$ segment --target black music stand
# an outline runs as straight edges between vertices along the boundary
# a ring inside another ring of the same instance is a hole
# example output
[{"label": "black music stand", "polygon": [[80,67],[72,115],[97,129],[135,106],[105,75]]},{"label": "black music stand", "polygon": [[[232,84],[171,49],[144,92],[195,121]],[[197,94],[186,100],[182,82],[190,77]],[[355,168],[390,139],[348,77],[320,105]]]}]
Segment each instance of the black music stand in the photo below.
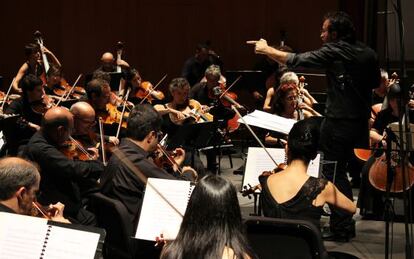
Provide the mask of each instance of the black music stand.
[{"label": "black music stand", "polygon": [[210,147],[214,148],[220,145],[216,144],[221,140],[217,133],[218,122],[213,122],[207,122],[192,124],[187,124],[183,125],[177,130],[175,135],[171,136],[167,141],[167,149],[172,150],[176,148],[181,147],[187,150],[191,150],[192,152],[191,163],[194,167],[194,152],[200,149],[206,149]]}]

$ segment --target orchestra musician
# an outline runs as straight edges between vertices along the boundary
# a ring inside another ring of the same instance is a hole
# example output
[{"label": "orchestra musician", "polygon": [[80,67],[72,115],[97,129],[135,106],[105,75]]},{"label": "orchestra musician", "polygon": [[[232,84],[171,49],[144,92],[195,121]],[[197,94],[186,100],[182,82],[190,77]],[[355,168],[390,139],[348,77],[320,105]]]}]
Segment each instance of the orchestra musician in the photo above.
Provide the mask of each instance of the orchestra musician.
[{"label": "orchestra musician", "polygon": [[129,64],[125,61],[121,59],[117,59],[116,61],[113,54],[109,52],[105,52],[101,57],[100,62],[101,60],[101,65],[93,72],[95,73],[99,71],[106,72],[104,73],[116,72],[116,67],[117,65],[123,67],[129,67]]},{"label": "orchestra musician", "polygon": [[[25,75],[30,74],[34,75],[38,77],[45,73],[45,70],[43,62],[41,59],[41,54],[39,45],[34,43],[30,43],[25,46],[25,50],[26,62],[21,66],[16,75],[13,84],[13,89],[15,93],[22,93],[22,90],[20,88],[20,81]],[[59,68],[61,67],[61,64],[55,55],[49,50],[44,46],[42,50],[45,55],[50,58],[51,63],[55,66]]]},{"label": "orchestra musician", "polygon": [[[185,78],[173,78],[169,85],[169,91],[172,97],[171,101],[163,105],[159,104],[154,106],[154,107],[162,117],[162,128],[163,132],[168,134],[169,139],[174,139],[175,134],[180,131],[181,125],[189,123],[205,122],[204,112],[201,108],[201,104],[197,101],[188,97],[190,89],[190,86],[188,82]],[[196,150],[185,149],[186,155],[184,165],[194,164],[192,166],[198,173],[201,178],[204,174],[204,167],[197,153],[190,154]]]},{"label": "orchestra musician", "polygon": [[42,118],[42,114],[37,112],[33,109],[33,105],[42,102],[44,93],[42,83],[40,79],[34,75],[28,74],[20,80],[20,83],[22,91],[22,95],[20,99],[16,99],[6,108],[5,113],[8,114],[17,114],[21,116],[16,123],[5,128],[4,133],[6,138],[8,154],[11,155],[17,155],[22,146],[26,144],[35,132],[40,129],[40,126]]},{"label": "orchestra musician", "polygon": [[269,217],[306,220],[314,224],[318,230],[320,227],[320,219],[323,212],[323,205],[327,203],[339,208],[351,215],[356,212],[356,207],[354,203],[337,189],[331,182],[323,178],[317,178],[307,175],[307,169],[310,162],[316,157],[318,148],[320,135],[318,122],[313,119],[305,119],[294,124],[294,125],[289,133],[286,151],[287,155],[287,168],[279,172],[265,176],[260,176],[259,179],[261,184],[262,192],[260,197],[263,208],[264,216]]},{"label": "orchestra musician", "polygon": [[197,45],[194,56],[191,57],[186,60],[183,67],[181,76],[187,79],[191,87],[200,82],[204,75],[204,73],[209,66],[214,64],[222,67],[222,63],[217,54],[210,48],[209,44],[205,43],[201,43]]},{"label": "orchestra musician", "polygon": [[[235,116],[235,112],[229,107],[225,107],[219,98],[219,95],[213,92],[215,88],[221,88],[219,81],[221,77],[221,71],[219,66],[215,65],[211,65],[206,69],[205,73],[206,81],[198,83],[190,89],[189,98],[197,100],[202,106],[202,110],[209,110],[209,113],[213,115],[215,121],[222,121],[219,127],[226,130],[227,125],[227,121]],[[207,152],[207,169],[212,172],[216,172],[217,168],[216,155],[214,149],[210,150],[212,151]]]},{"label": "orchestra musician", "polygon": [[[302,101],[299,105],[298,97],[299,99],[297,86],[293,83],[284,83],[279,86],[275,93],[274,100],[272,107],[273,113],[280,116],[285,118],[297,120],[302,120],[314,116],[322,116],[314,110],[309,106]],[[269,132],[265,137],[265,143],[268,145],[282,147],[286,144],[286,139],[285,135],[275,132]],[[286,78],[288,78],[289,73],[286,73]]]},{"label": "orchestra musician", "polygon": [[[255,45],[255,53],[264,54],[282,64],[286,64],[289,68],[302,67],[325,69],[328,82],[326,113],[321,126],[321,148],[324,153],[324,159],[331,161],[337,161],[335,179],[335,186],[349,198],[353,198],[351,185],[347,177],[347,163],[352,155],[354,146],[368,145],[368,121],[372,90],[379,85],[380,73],[375,52],[361,43],[356,41],[355,29],[349,15],[342,12],[336,12],[325,15],[320,36],[324,44],[320,49],[303,53],[287,53],[268,46],[266,40],[250,41],[246,43]],[[330,226],[331,233],[324,233],[326,238],[337,240],[348,240],[355,235],[355,223],[350,215],[342,213],[334,208],[331,209]],[[334,164],[324,166],[324,173],[330,181],[334,179]]]},{"label": "orchestra musician", "polygon": [[[17,157],[8,157],[0,159],[0,212],[4,212],[25,215],[32,215],[33,208],[33,204],[36,200],[36,196],[39,191],[39,187],[41,178],[38,170],[32,163]],[[50,220],[65,223],[71,223],[63,216],[64,212],[64,205],[58,201],[57,203],[48,205],[48,211],[55,211],[50,216]]]},{"label": "orchestra musician", "polygon": [[[383,192],[376,189],[372,185],[369,180],[369,170],[376,160],[377,158],[381,156],[383,152],[379,151],[375,151],[371,157],[366,162],[361,171],[361,184],[358,199],[358,206],[360,209],[360,213],[364,218],[369,219],[383,220],[384,214],[384,205]],[[386,129],[389,124],[399,121],[399,106],[398,101],[401,94],[400,85],[392,83],[388,88],[389,89],[386,97],[388,101],[383,106],[383,110],[380,111],[376,117],[370,130],[370,142],[372,147],[377,147],[381,150],[387,148],[387,138]],[[409,118],[410,122],[414,121],[414,113],[410,110]]]},{"label": "orchestra musician", "polygon": [[97,180],[105,169],[101,161],[96,160],[97,156],[91,158],[92,160],[83,161],[70,158],[64,154],[70,139],[71,132],[73,132],[74,124],[73,116],[68,109],[61,107],[53,107],[46,112],[43,118],[41,130],[34,134],[23,152],[23,156],[39,165],[42,179],[40,186],[40,191],[39,201],[43,204],[53,203],[60,201],[66,205],[65,216],[72,222],[88,225],[96,225],[94,214],[82,208],[87,200],[81,196],[80,184],[90,181],[90,179]]},{"label": "orchestra musician", "polygon": [[157,150],[160,138],[161,120],[160,116],[150,104],[138,104],[132,110],[128,120],[127,137],[122,139],[118,150],[125,155],[125,159],[113,154],[110,159],[104,173],[101,178],[101,192],[109,197],[119,200],[125,205],[128,213],[129,225],[131,233],[135,230],[137,226],[144,194],[145,185],[136,174],[123,160],[127,159],[147,177],[161,178],[166,179],[183,179],[194,180],[195,171],[190,167],[179,168],[184,161],[185,153],[184,149],[177,149],[177,156],[173,158],[175,162],[169,172],[156,166],[148,157]]},{"label": "orchestra musician", "polygon": [[[97,129],[96,128],[96,117],[95,112],[92,106],[88,102],[79,101],[71,106],[70,111],[73,115],[74,119],[74,129],[71,135],[73,138],[84,144],[87,148],[91,148],[96,149],[97,144],[99,141],[99,134],[96,133]],[[119,144],[119,139],[114,136],[109,136],[105,135],[104,138],[105,142],[110,143],[116,146]]]}]

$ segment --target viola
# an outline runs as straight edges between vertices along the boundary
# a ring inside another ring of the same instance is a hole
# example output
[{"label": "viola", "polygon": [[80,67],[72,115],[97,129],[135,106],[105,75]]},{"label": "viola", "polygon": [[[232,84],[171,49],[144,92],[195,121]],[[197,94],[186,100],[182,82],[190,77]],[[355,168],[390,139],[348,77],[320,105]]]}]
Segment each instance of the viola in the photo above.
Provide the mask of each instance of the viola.
[{"label": "viola", "polygon": [[[87,94],[84,88],[80,86],[73,86],[75,87],[70,86],[68,82],[63,78],[61,78],[60,84],[54,86],[53,89],[53,93],[57,96],[63,97],[66,96],[71,97],[75,99],[80,99]],[[72,89],[73,87],[73,91]]]},{"label": "viola", "polygon": [[[240,192],[244,198],[245,197],[247,196],[250,200],[250,195],[255,193],[256,190],[260,190],[262,189],[261,184],[255,185],[256,186],[251,186],[249,183],[247,188],[247,186],[242,187],[244,188]],[[287,168],[287,164],[283,163],[279,163],[277,167],[271,171],[265,171],[258,177],[266,177],[284,170]]]},{"label": "viola", "polygon": [[30,104],[32,111],[37,114],[44,115],[46,112],[48,110],[54,106],[54,102],[53,101],[48,95],[44,94],[41,100],[35,101]]},{"label": "viola", "polygon": [[175,167],[176,165],[181,175],[182,174],[180,166],[175,162],[175,157],[181,155],[182,155],[182,153],[175,151],[167,151],[162,145],[158,144],[157,145],[157,152],[154,152],[153,162],[160,168],[166,169]]},{"label": "viola", "polygon": [[197,101],[193,99],[190,99],[188,105],[184,109],[178,110],[172,108],[168,108],[171,110],[176,112],[180,112],[186,117],[183,119],[178,119],[178,117],[173,113],[169,113],[170,118],[173,123],[177,125],[181,125],[186,122],[200,123],[204,122],[213,121],[213,115],[206,113],[202,110],[201,104]]},{"label": "viola", "polygon": [[105,110],[101,111],[97,110],[97,116],[102,118],[104,124],[109,124],[120,123],[122,117],[122,120],[121,127],[125,128],[127,127],[127,123],[124,119],[128,118],[129,114],[128,112],[125,112],[124,116],[122,116],[122,112],[120,112],[116,106],[110,103],[108,103]]}]

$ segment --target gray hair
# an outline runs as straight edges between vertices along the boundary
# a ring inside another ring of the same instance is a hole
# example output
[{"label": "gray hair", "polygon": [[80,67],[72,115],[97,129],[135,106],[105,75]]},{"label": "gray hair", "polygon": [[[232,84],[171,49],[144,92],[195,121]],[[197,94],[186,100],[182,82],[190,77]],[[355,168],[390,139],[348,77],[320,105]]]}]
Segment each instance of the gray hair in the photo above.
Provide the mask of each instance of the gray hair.
[{"label": "gray hair", "polygon": [[215,78],[213,79],[219,80],[221,75],[221,71],[219,66],[217,65],[211,65],[206,69],[205,74],[205,76],[211,78]]},{"label": "gray hair", "polygon": [[189,83],[185,78],[179,77],[180,78],[176,78],[172,79],[169,85],[169,90],[171,94],[174,90],[179,89],[190,88],[190,84]]},{"label": "gray hair", "polygon": [[281,76],[280,81],[280,85],[284,84],[295,83],[297,86],[299,83],[299,79],[295,72],[286,72]]},{"label": "gray hair", "polygon": [[27,161],[20,158],[14,157],[9,157],[7,158],[0,159],[0,200],[5,200],[10,199],[17,190],[22,187],[26,187],[27,189],[31,189],[37,182],[40,177],[38,170],[33,164]]}]

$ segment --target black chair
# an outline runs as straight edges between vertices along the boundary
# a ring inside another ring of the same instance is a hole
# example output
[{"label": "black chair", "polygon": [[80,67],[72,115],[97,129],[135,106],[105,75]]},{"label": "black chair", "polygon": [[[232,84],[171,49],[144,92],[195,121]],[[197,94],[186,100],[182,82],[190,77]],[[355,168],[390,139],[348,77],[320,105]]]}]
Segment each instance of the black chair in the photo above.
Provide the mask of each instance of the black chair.
[{"label": "black chair", "polygon": [[323,243],[320,231],[310,222],[299,220],[281,219],[261,217],[248,217],[245,221],[247,229],[247,238],[254,251],[260,259],[272,258],[276,258],[280,259],[287,258],[291,259],[300,258],[322,259],[329,258],[329,256],[323,244]]},{"label": "black chair", "polygon": [[127,211],[124,205],[120,201],[112,199],[100,193],[94,193],[90,195],[90,207],[96,215],[98,226],[104,228],[107,233],[104,246],[104,258],[133,258],[133,251],[130,237],[132,236],[130,223],[127,217]]}]

